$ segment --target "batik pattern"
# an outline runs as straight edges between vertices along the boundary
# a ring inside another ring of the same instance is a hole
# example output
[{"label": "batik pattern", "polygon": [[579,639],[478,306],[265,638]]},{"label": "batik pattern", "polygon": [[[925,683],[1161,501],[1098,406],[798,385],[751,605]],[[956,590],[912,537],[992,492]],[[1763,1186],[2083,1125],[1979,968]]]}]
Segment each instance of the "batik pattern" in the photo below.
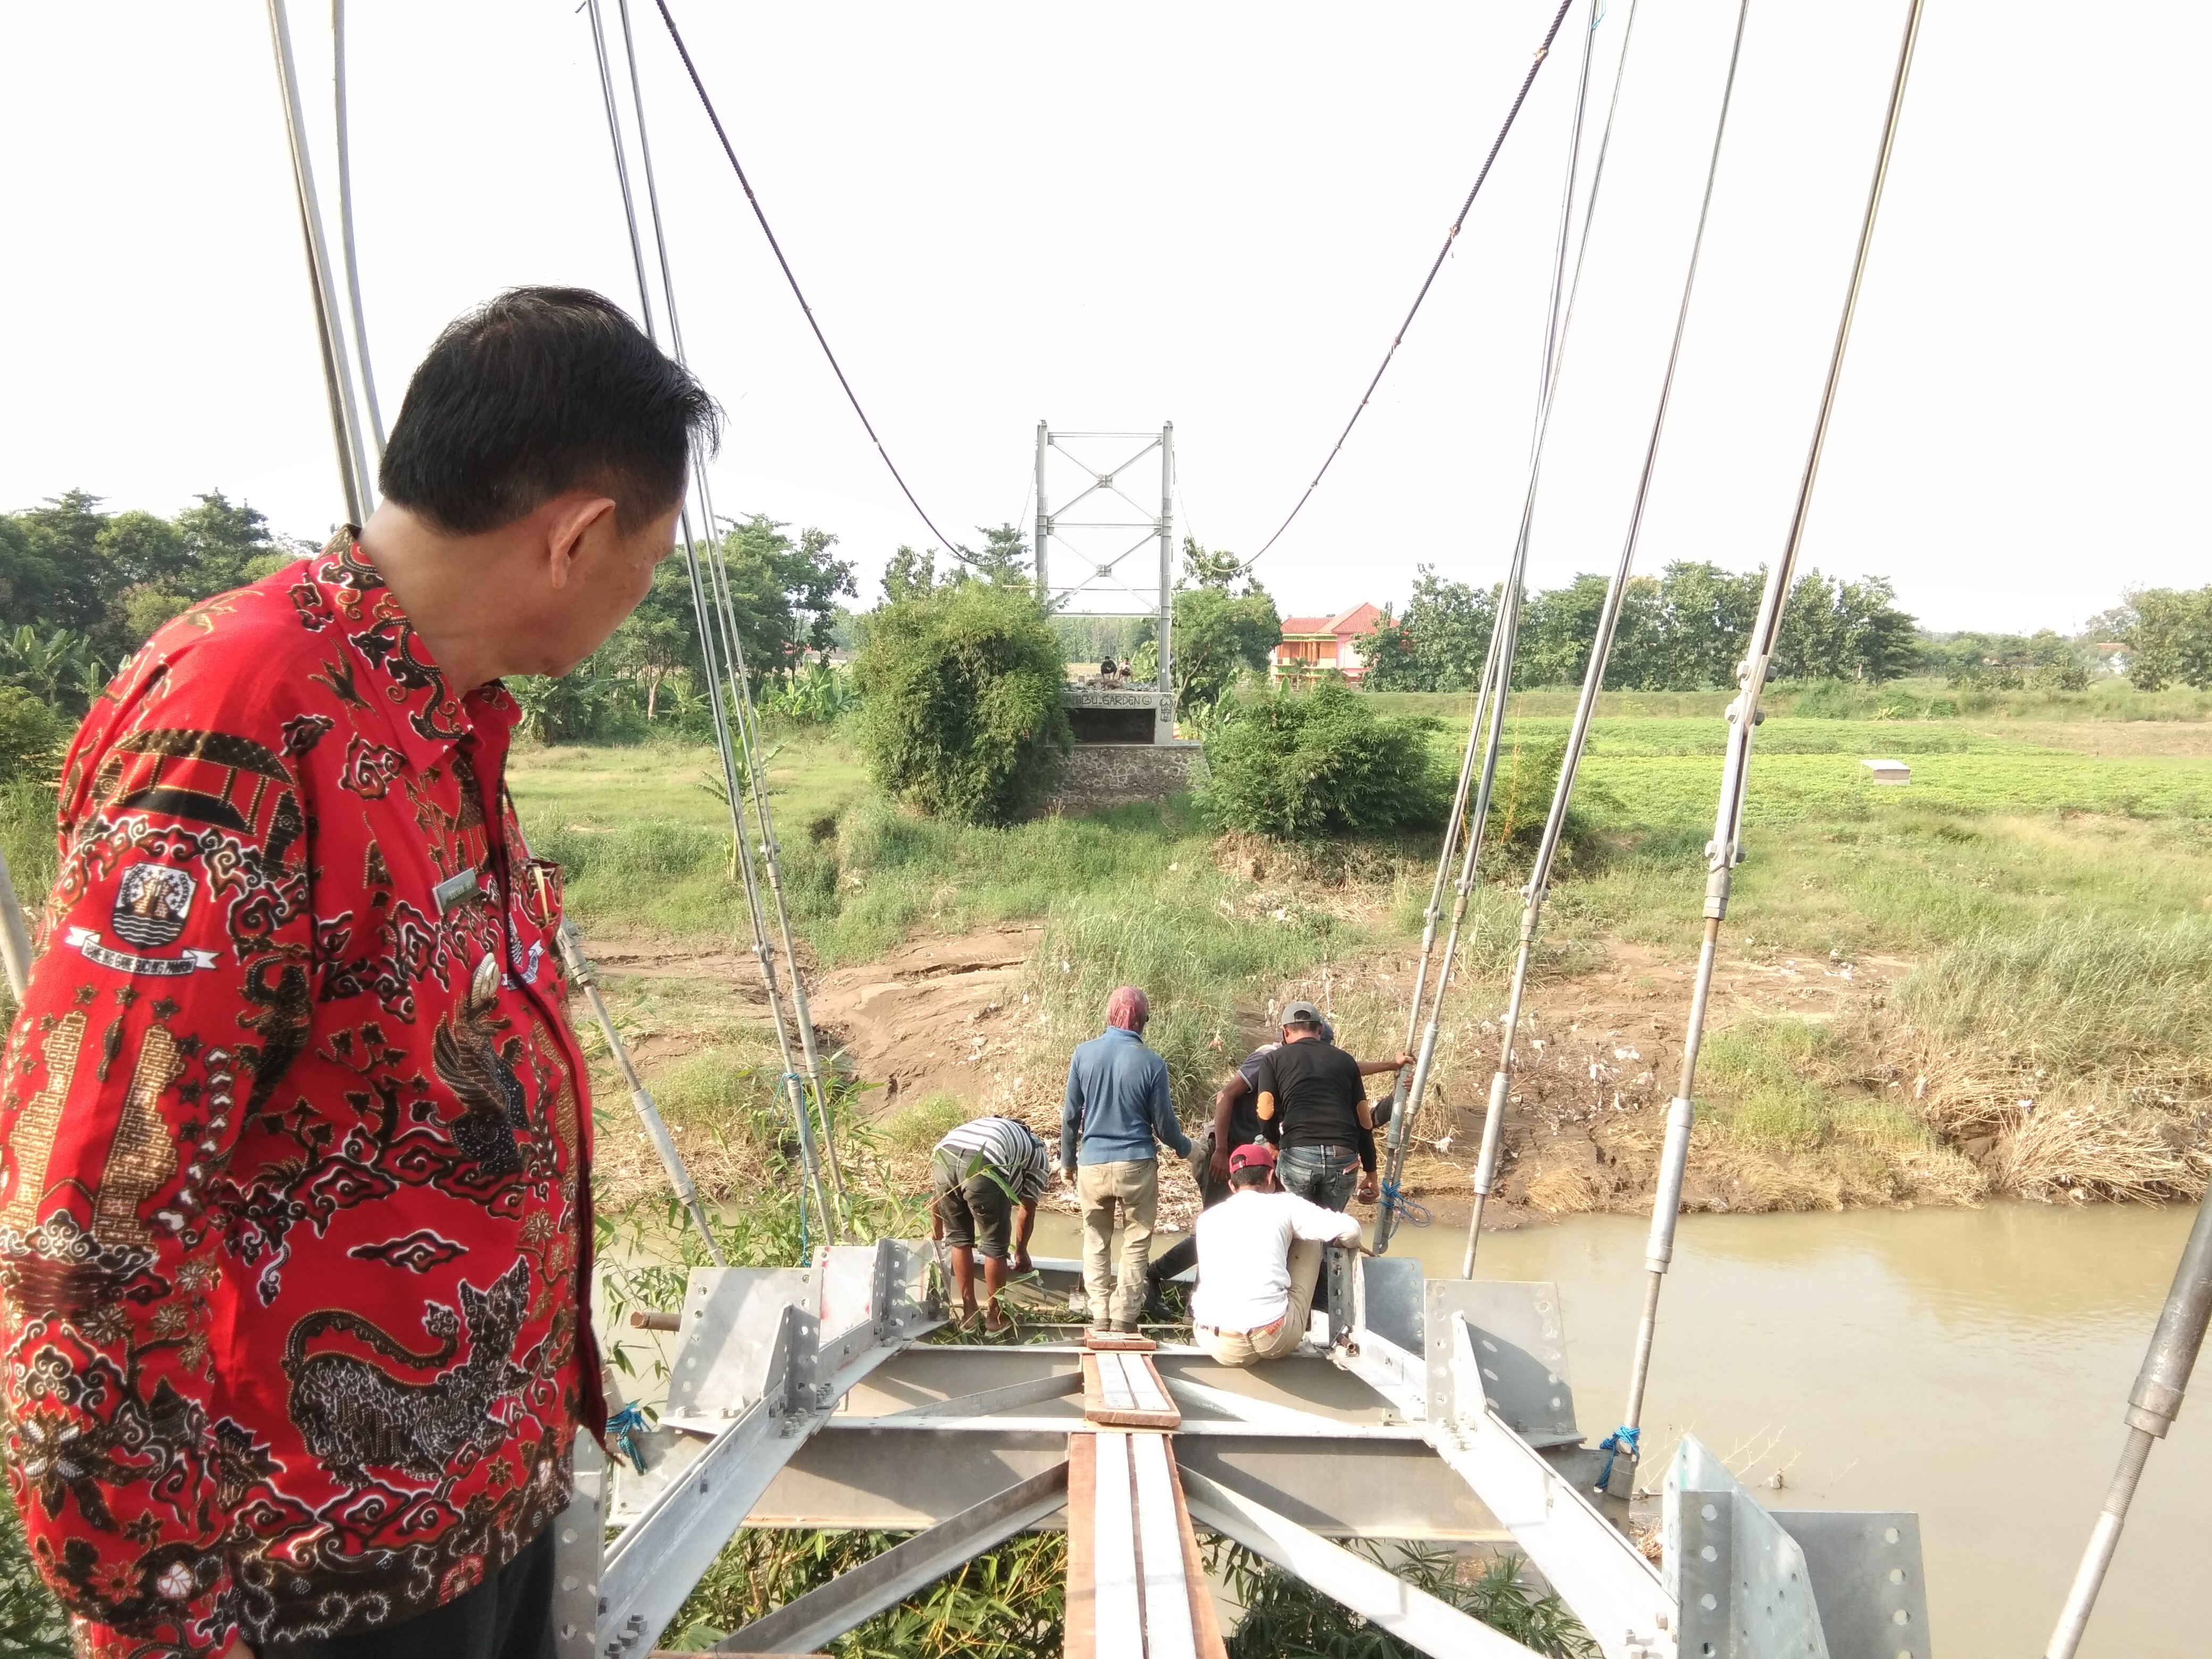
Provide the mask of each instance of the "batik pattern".
[{"label": "batik pattern", "polygon": [[501,781],[514,705],[496,686],[456,698],[349,533],[311,559],[197,607],[156,634],[96,702],[64,766],[59,872],[40,932],[44,946],[0,1078],[0,1373],[9,1476],[38,1565],[76,1616],[82,1652],[146,1659],[221,1653],[233,1640],[344,1635],[423,1613],[495,1573],[566,1504],[571,1436],[604,1418],[587,1322],[589,1112],[557,962],[558,873],[529,857]]}]

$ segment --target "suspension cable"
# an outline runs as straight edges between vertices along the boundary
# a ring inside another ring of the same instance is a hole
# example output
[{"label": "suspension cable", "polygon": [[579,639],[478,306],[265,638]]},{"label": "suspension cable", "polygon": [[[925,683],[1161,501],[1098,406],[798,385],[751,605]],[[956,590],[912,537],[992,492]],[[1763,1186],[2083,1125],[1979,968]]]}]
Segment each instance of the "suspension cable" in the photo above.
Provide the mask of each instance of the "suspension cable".
[{"label": "suspension cable", "polygon": [[[1548,54],[1573,0],[1561,1],[1478,173],[1437,253],[1372,378],[1358,399],[1339,436],[1311,481],[1279,527],[1241,568],[1247,572],[1279,539],[1317,489],[1374,394],[1449,253]],[[665,13],[666,0],[657,0]]]},{"label": "suspension cable", "polygon": [[375,502],[374,474],[354,396],[347,348],[313,177],[285,0],[267,0],[270,30],[293,166],[297,207],[300,214],[341,480],[349,522],[363,524]]},{"label": "suspension cable", "polygon": [[344,0],[332,0],[332,27],[334,40],[334,106],[341,245],[357,360],[374,457],[380,466],[385,445],[385,432],[370,363],[354,228],[350,163]]},{"label": "suspension cable", "polygon": [[1741,0],[1697,220],[1668,358],[1626,531],[1593,639],[1590,654],[1545,828],[1532,866],[1525,896],[1508,1006],[1500,1036],[1500,1052],[1487,1100],[1462,1276],[1471,1276],[1486,1201],[1494,1185],[1504,1115],[1511,1082],[1515,1043],[1542,907],[1599,691],[1601,688],[1652,483],[1691,307],[1735,82],[1750,0]]},{"label": "suspension cable", "polygon": [[[732,705],[738,714],[738,738],[758,830],[760,862],[766,873],[778,933],[788,975],[792,1009],[839,1211],[844,1211],[846,1197],[833,1127],[831,1103],[793,939],[781,872],[781,856],[768,799],[767,756],[751,693],[709,478],[702,458],[693,471],[704,515],[714,592],[725,641],[724,661],[732,678]],[[679,362],[689,362],[683,339],[638,70],[628,0],[617,1],[672,343]],[[787,1054],[786,1081],[798,1088]],[[833,1223],[826,1230],[833,1243],[842,1235]]]},{"label": "suspension cable", "polygon": [[[680,514],[681,535],[701,651],[702,665],[732,828],[735,870],[744,889],[755,959],[760,971],[782,1063],[779,1088],[793,1114],[806,1192],[811,1192],[826,1237],[834,1242],[840,1237],[836,1216],[823,1188],[806,1103],[799,1087],[781,986],[761,901],[744,809],[746,788],[757,775],[750,756],[740,751],[741,737],[733,736],[730,706],[726,701],[719,611],[708,594],[713,583],[709,562],[701,556],[688,499]],[[657,337],[633,191],[624,155],[614,82],[605,50],[599,0],[587,0],[610,136],[616,155],[617,179],[640,288],[641,305],[648,335]],[[704,483],[704,457],[695,447],[691,467],[695,485]],[[679,362],[684,357],[672,313],[670,338]],[[664,298],[673,301],[662,240]],[[642,107],[638,106],[641,155],[647,161],[650,189],[649,150],[643,147]],[[742,690],[744,678],[740,671],[730,676],[732,685]]]},{"label": "suspension cable", "polygon": [[657,8],[710,122],[770,247],[828,362],[864,428],[904,496],[944,548],[954,545],[927,514],[896,465],[873,426],[831,348],[763,211],[665,0],[656,0]]},{"label": "suspension cable", "polygon": [[[1595,0],[1585,46],[1547,315],[1544,378],[1540,391],[1521,520],[1492,623],[1465,750],[1427,910],[1408,1017],[1407,1047],[1416,1054],[1410,1082],[1401,1073],[1386,1148],[1386,1177],[1395,1190],[1411,1143],[1411,1125],[1425,1097],[1460,934],[1475,884],[1502,745],[1505,705],[1510,689],[1534,504],[1554,392],[1561,373],[1623,82],[1633,41],[1635,1],[1631,3],[1575,257],[1574,278],[1562,309],[1559,301],[1595,30],[1601,15]],[[1462,852],[1451,915],[1425,1028],[1421,1024],[1422,1004],[1454,847]],[[1376,1249],[1385,1250],[1395,1225],[1395,1214],[1378,1216]],[[1474,811],[1468,817],[1471,781]]]},{"label": "suspension cable", "polygon": [[1798,558],[1891,160],[1922,15],[1922,0],[1910,0],[1881,137],[1819,409],[1783,553],[1767,574],[1749,648],[1739,669],[1739,694],[1728,709],[1729,737],[1712,841],[1708,843],[1704,932],[1685,1034],[1679,1085],[1669,1109],[1646,1258],[1647,1281],[1622,1420],[1631,1478],[1662,1285],[1669,1265],[1694,1113],[1692,1099],[1697,1063],[1713,978],[1719,933],[1738,854],[1753,736]]}]

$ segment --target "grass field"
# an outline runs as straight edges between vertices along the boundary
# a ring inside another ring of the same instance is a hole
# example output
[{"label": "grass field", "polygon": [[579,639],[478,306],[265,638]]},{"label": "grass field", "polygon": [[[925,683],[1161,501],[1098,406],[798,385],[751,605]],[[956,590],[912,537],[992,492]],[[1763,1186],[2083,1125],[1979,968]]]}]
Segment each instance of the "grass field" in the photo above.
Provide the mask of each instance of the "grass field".
[{"label": "grass field", "polygon": [[[1917,966],[1898,991],[1910,1041],[1936,1043],[1960,1118],[1864,1112],[1845,1082],[1869,1055],[1789,1059],[1802,1032],[1746,1030],[1716,1048],[1717,1129],[1785,1159],[1810,1144],[1973,1131],[2023,1067],[2114,1109],[2146,1098],[2174,1109],[2203,1100],[2212,1035],[2212,698],[2184,692],[2127,704],[2110,693],[1985,696],[1978,712],[1936,718],[1845,718],[1886,706],[1852,690],[1777,695],[1753,756],[1747,839],[1726,939],[1744,957],[1887,952]],[[1107,988],[1127,978],[1152,987],[1163,1014],[1153,1031],[1188,1110],[1208,1094],[1220,1051],[1279,989],[1405,949],[1416,936],[1435,851],[1417,843],[1342,848],[1256,884],[1224,867],[1214,830],[1187,801],[982,830],[918,821],[875,798],[852,750],[835,732],[802,727],[782,737],[769,769],[796,927],[822,967],[868,962],[906,939],[1029,919],[1045,925],[1025,984],[1039,1006],[1040,1047],[1060,1051],[1088,1033]],[[1721,693],[1607,698],[1594,732],[1577,798],[1595,829],[1594,852],[1555,885],[1546,920],[1547,971],[1555,975],[1604,963],[1612,939],[1692,951],[1724,734]],[[517,754],[511,781],[535,845],[568,866],[570,902],[587,933],[638,929],[677,939],[728,939],[738,924],[726,808],[701,782],[714,767],[708,750],[555,748]],[[1464,984],[1478,1006],[1501,986],[1516,902],[1510,871],[1483,891]],[[1508,732],[1532,746],[1565,732],[1570,697],[1539,692],[1516,698]],[[1455,756],[1467,730],[1468,699],[1393,696],[1387,702],[1438,716],[1437,748]],[[1858,762],[1879,755],[1906,761],[1913,780],[1903,788],[1871,784]],[[1951,694],[1885,688],[1891,709]],[[722,1039],[742,1058],[747,1039],[732,1029]]]}]

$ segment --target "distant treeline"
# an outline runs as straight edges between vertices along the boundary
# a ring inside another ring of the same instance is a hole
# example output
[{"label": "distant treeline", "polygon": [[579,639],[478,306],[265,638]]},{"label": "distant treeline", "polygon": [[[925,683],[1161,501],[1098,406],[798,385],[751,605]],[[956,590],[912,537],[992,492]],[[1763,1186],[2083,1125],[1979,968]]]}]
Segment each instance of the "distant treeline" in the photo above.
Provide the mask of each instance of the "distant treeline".
[{"label": "distant treeline", "polygon": [[[1892,585],[1882,577],[1843,581],[1811,569],[1796,580],[1786,606],[1774,664],[1776,678],[1881,683],[1911,675],[1938,675],[1961,687],[2081,690],[2101,668],[2124,672],[2139,690],[2175,684],[2212,688],[2212,591],[2136,590],[2120,607],[2094,618],[2081,635],[1926,632],[1894,605]],[[1632,578],[1607,668],[1605,687],[1622,690],[1691,690],[1731,686],[1759,609],[1765,572],[1730,573],[1707,562],[1670,563],[1659,576]],[[1471,689],[1480,673],[1496,612],[1498,589],[1480,591],[1422,567],[1406,610],[1390,614],[1370,642],[1366,685],[1376,690],[1455,690]],[[1607,589],[1603,577],[1583,574],[1566,586],[1528,595],[1514,665],[1516,687],[1559,687],[1581,683]]]},{"label": "distant treeline", "polygon": [[[1607,663],[1604,685],[1614,690],[1694,690],[1730,685],[1757,615],[1765,572],[1730,573],[1710,563],[1679,562],[1657,576],[1631,578]],[[1881,578],[1842,582],[1808,570],[1792,587],[1777,653],[1777,678],[1885,681],[1917,671],[1919,653],[1914,618],[1894,607],[1890,583]],[[1366,683],[1376,689],[1447,690],[1471,688],[1480,673],[1497,611],[1498,590],[1479,591],[1422,566],[1408,606],[1376,631]],[[1606,579],[1585,573],[1565,587],[1528,594],[1515,659],[1515,684],[1524,687],[1567,686],[1582,681],[1607,593]]]},{"label": "distant treeline", "polygon": [[[145,511],[103,512],[98,497],[74,490],[27,511],[0,514],[0,687],[10,687],[66,715],[80,714],[123,659],[159,627],[200,600],[252,581],[316,550],[319,544],[275,534],[260,512],[212,492],[168,519]],[[635,735],[666,719],[705,730],[704,696],[686,568],[681,557],[664,561],[644,601],[602,648],[565,680],[514,683],[527,729],[545,737],[586,738]],[[787,689],[806,661],[824,656],[836,636],[841,598],[853,593],[852,563],[835,556],[836,536],[812,527],[791,535],[783,525],[761,516],[726,526],[720,544],[745,660],[757,692]]]},{"label": "distant treeline", "polygon": [[[189,605],[257,578],[314,548],[313,543],[275,533],[260,512],[215,491],[169,518],[143,511],[105,512],[94,495],[73,490],[33,508],[0,515],[0,678],[60,710],[80,709],[125,655]],[[1896,606],[1886,578],[1841,580],[1809,570],[1794,585],[1776,657],[1778,678],[1879,683],[1919,673],[1987,688],[2079,689],[2102,667],[2119,670],[2143,690],[2175,684],[2212,690],[2212,590],[2139,589],[2078,635],[1925,632]],[[721,544],[754,683],[787,678],[834,643],[850,642],[853,564],[835,556],[836,536],[758,517],[728,527]],[[1698,690],[1730,685],[1756,615],[1765,574],[1683,561],[1630,583],[1605,679],[1610,690]],[[642,607],[572,684],[528,690],[532,722],[550,735],[590,736],[619,717],[652,724],[668,705],[687,720],[700,696],[692,616],[680,561],[670,560]],[[1461,691],[1474,684],[1488,646],[1498,596],[1420,567],[1410,600],[1364,643],[1373,689]],[[1579,684],[1605,596],[1604,579],[1583,574],[1565,586],[1528,594],[1516,659],[1516,685],[1544,688]],[[1128,659],[1147,653],[1151,620],[1061,614],[1049,619],[1069,660]],[[1029,551],[1014,527],[984,531],[981,550],[955,549],[947,568],[987,580],[1019,581]],[[1182,615],[1189,593],[1225,586],[1238,562],[1187,544],[1176,634],[1201,620]],[[887,598],[927,580],[937,555],[901,548],[884,581]]]}]

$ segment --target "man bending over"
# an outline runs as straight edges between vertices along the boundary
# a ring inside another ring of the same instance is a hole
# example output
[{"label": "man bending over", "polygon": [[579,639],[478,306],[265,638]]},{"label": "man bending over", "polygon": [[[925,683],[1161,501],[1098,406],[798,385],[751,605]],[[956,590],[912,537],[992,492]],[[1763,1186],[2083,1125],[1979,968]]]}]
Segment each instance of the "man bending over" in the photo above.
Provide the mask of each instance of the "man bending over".
[{"label": "man bending over", "polygon": [[1239,1367],[1291,1353],[1306,1334],[1324,1243],[1356,1244],[1360,1224],[1349,1215],[1322,1206],[1276,1187],[1274,1151],[1263,1142],[1238,1147],[1229,1155],[1231,1197],[1201,1213],[1196,1223],[1200,1279],[1192,1307],[1197,1341],[1218,1364]]},{"label": "man bending over", "polygon": [[1326,1024],[1315,1005],[1300,1000],[1284,1007],[1281,1044],[1261,1059],[1253,1085],[1257,1096],[1257,1115],[1266,1136],[1281,1146],[1279,1176],[1283,1188],[1333,1209],[1343,1210],[1354,1195],[1367,1202],[1376,1198],[1374,1118],[1364,1092],[1364,1075],[1407,1063],[1407,1056],[1364,1066],[1323,1037]]},{"label": "man bending over", "polygon": [[933,1237],[947,1243],[951,1275],[967,1319],[976,1313],[974,1257],[983,1256],[987,1307],[986,1328],[996,1333],[1006,1324],[996,1300],[1007,1280],[1010,1247],[1014,1273],[1030,1271],[1030,1246],[1039,1199],[1049,1180],[1051,1167],[1045,1146],[1026,1125],[1005,1116],[986,1116],[957,1127],[937,1144],[933,1158]]}]

